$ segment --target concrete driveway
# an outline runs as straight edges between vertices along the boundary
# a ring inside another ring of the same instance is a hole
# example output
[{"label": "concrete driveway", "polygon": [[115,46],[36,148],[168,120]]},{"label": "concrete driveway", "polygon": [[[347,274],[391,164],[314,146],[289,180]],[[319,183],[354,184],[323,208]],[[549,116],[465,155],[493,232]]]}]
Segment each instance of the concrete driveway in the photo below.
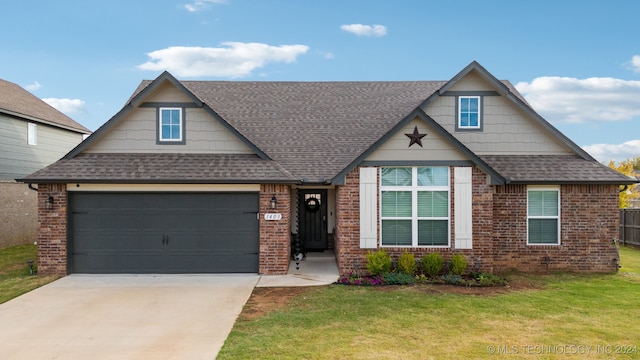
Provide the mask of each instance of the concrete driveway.
[{"label": "concrete driveway", "polygon": [[234,323],[259,279],[259,274],[233,275],[70,275],[10,301],[0,305],[0,359],[215,359]]}]

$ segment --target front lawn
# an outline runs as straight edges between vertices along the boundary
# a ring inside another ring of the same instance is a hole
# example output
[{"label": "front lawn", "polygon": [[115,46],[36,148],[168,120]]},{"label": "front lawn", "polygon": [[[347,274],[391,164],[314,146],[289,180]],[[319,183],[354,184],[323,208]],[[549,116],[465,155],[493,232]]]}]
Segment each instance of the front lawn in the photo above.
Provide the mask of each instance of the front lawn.
[{"label": "front lawn", "polygon": [[55,280],[60,276],[30,275],[29,269],[27,261],[30,259],[34,259],[34,270],[37,266],[35,260],[37,257],[37,247],[34,245],[21,245],[0,249],[0,304]]},{"label": "front lawn", "polygon": [[598,275],[557,274],[540,276],[511,275],[513,288],[504,288],[482,295],[461,294],[450,286],[361,287],[336,285],[302,289],[285,305],[270,311],[260,311],[260,304],[250,300],[237,322],[219,355],[219,359],[461,359],[494,358],[499,355],[515,358],[598,358],[640,358],[640,334],[637,321],[640,317],[640,250],[621,248],[622,270],[616,275]]}]

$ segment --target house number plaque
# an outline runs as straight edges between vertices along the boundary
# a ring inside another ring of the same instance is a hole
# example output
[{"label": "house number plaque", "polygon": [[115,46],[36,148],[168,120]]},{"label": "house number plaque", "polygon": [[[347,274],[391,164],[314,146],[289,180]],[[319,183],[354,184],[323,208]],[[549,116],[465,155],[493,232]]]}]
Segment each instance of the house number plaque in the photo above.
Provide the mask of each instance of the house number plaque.
[{"label": "house number plaque", "polygon": [[282,218],[282,214],[280,213],[268,213],[264,214],[264,219],[267,220],[281,220]]}]

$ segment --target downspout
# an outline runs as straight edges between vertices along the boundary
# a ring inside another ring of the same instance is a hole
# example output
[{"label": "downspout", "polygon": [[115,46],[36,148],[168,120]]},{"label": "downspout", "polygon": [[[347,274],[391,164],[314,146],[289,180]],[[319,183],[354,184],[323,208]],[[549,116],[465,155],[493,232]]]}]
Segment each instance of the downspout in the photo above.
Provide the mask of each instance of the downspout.
[{"label": "downspout", "polygon": [[38,188],[34,188],[32,184],[30,182],[28,185],[28,188],[37,192],[38,190]]}]

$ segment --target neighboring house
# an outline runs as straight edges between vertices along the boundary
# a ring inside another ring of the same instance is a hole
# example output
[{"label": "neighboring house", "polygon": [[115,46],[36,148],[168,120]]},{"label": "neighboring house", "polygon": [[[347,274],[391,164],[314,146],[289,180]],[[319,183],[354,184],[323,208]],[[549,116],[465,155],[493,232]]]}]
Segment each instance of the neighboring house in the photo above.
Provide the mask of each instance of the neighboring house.
[{"label": "neighboring house", "polygon": [[448,258],[455,253],[464,254],[474,266],[486,271],[559,269],[592,272],[616,272],[619,256],[613,240],[618,232],[618,185],[636,182],[599,163],[535,112],[508,81],[500,81],[474,61],[449,81],[365,82],[262,82],[180,81],[165,72],[153,81],[143,81],[123,109],[60,161],[20,180],[38,185],[40,210],[39,271],[49,273],[110,273],[247,272],[284,275],[288,270],[292,237],[300,237],[308,251],[334,249],[340,273],[366,271],[366,252],[383,247],[396,258],[406,250],[420,257],[435,250]]},{"label": "neighboring house", "polygon": [[14,179],[26,176],[58,160],[81,142],[85,133],[89,135],[90,131],[19,86],[10,82],[0,79],[0,248],[12,245],[31,243],[37,238],[37,212],[36,193],[28,189],[26,184],[16,183]]}]

